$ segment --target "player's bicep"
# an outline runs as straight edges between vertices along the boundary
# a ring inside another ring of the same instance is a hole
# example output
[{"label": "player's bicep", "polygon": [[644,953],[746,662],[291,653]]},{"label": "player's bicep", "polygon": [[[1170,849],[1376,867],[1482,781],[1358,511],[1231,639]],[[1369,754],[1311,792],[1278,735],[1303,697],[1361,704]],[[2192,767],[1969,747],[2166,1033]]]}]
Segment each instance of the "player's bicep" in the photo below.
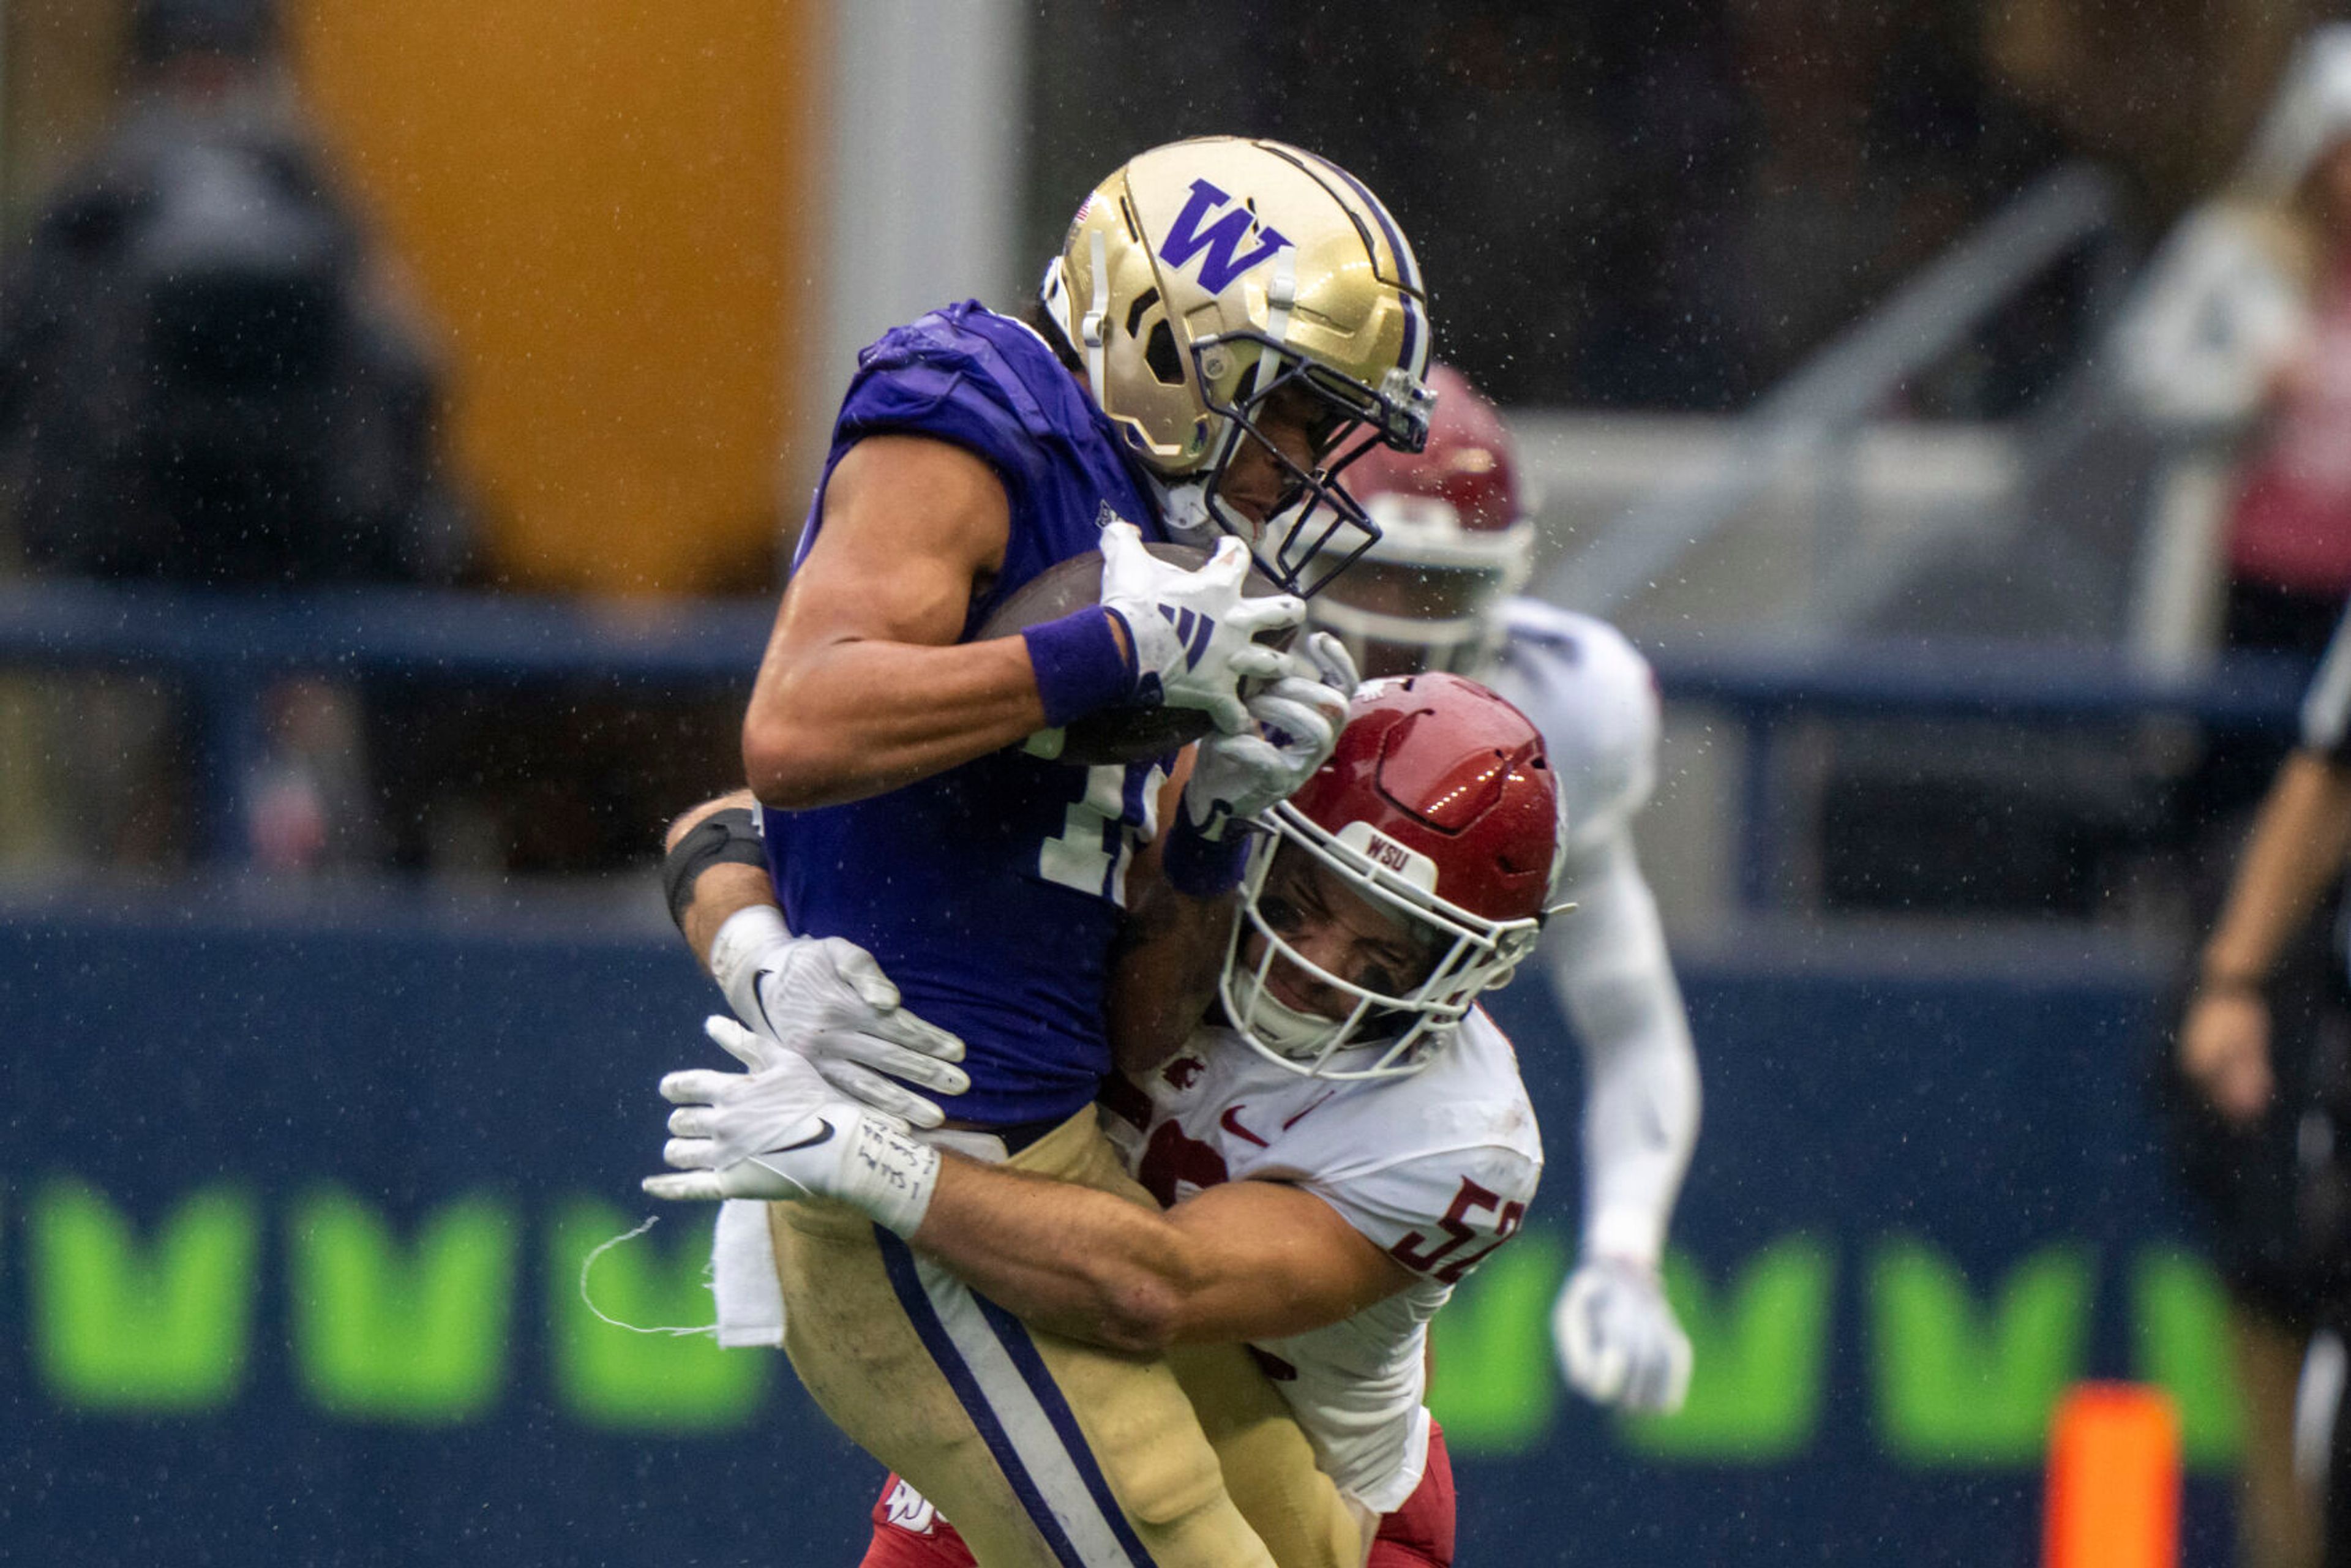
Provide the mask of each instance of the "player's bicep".
[{"label": "player's bicep", "polygon": [[1194,1343],[1274,1338],[1303,1333],[1343,1320],[1410,1286],[1415,1276],[1313,1192],[1288,1184],[1247,1179],[1213,1186],[1176,1206],[1166,1215],[1197,1260],[1196,1282],[1176,1337]]},{"label": "player's bicep", "polygon": [[1330,1203],[1389,1258],[1410,1273],[1446,1285],[1455,1284],[1520,1230],[1541,1178],[1541,1159],[1521,1148],[1497,1144],[1441,1150],[1357,1176],[1328,1194]]},{"label": "player's bicep", "polygon": [[786,588],[774,647],[789,653],[844,641],[868,640],[943,645],[961,635],[975,592],[1002,566],[1009,530],[1009,501],[996,471],[975,454],[948,443],[913,435],[878,435],[861,441],[841,457],[827,482],[817,533]]}]

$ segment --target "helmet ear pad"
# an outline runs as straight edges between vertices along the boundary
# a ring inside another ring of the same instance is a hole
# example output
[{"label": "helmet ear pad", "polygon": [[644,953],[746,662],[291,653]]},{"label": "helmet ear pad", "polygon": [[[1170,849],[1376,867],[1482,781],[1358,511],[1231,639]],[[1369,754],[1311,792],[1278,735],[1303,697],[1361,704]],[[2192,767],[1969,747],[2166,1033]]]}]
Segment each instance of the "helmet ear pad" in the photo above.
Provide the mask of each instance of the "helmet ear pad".
[{"label": "helmet ear pad", "polygon": [[1140,294],[1127,310],[1122,330],[1135,347],[1152,377],[1165,386],[1183,386],[1187,371],[1178,349],[1175,329],[1156,288]]}]

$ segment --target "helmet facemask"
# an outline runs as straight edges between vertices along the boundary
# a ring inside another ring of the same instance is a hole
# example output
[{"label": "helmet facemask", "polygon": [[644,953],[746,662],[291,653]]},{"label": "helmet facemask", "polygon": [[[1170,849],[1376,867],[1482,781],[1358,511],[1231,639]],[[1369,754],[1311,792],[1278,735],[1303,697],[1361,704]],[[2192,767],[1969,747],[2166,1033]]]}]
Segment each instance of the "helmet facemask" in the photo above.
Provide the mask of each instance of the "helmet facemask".
[{"label": "helmet facemask", "polygon": [[1381,532],[1374,546],[1341,585],[1313,602],[1311,623],[1338,634],[1366,679],[1439,671],[1476,676],[1498,659],[1506,638],[1504,602],[1524,587],[1531,572],[1535,539],[1532,520],[1521,513],[1498,527],[1489,517],[1465,517],[1461,509],[1445,497],[1383,487],[1393,481],[1370,474],[1376,490],[1364,504]]},{"label": "helmet facemask", "polygon": [[[1380,526],[1342,484],[1343,470],[1373,447],[1426,441],[1428,402],[1410,377],[1393,373],[1390,386],[1375,392],[1260,334],[1246,330],[1198,341],[1191,347],[1202,404],[1222,427],[1200,475],[1200,498],[1211,521],[1248,544],[1259,570],[1286,591],[1310,599],[1379,542]],[[1265,454],[1280,476],[1280,492],[1262,523],[1238,509],[1224,492],[1235,460],[1252,446]],[[1280,404],[1306,412],[1311,466],[1303,466],[1266,432],[1267,413]]]},{"label": "helmet facemask", "polygon": [[[1268,813],[1268,831],[1253,848],[1218,992],[1230,1026],[1262,1056],[1301,1076],[1353,1081],[1404,1076],[1427,1066],[1483,991],[1501,985],[1534,945],[1540,923],[1534,918],[1497,922],[1437,897],[1435,863],[1359,821],[1332,833],[1285,803]],[[1374,976],[1372,983],[1332,973],[1311,959],[1293,940],[1309,924],[1335,918],[1328,908],[1301,907],[1301,903],[1328,896],[1329,881],[1315,877],[1314,866],[1335,875],[1341,896],[1352,895],[1397,928],[1400,942],[1418,948],[1426,966],[1417,977]],[[1282,968],[1334,999],[1335,1019],[1312,1015],[1283,1002],[1271,987]]]},{"label": "helmet facemask", "polygon": [[1495,662],[1506,635],[1501,605],[1518,585],[1511,571],[1500,565],[1428,566],[1392,559],[1384,549],[1376,549],[1353,568],[1343,583],[1313,601],[1310,622],[1340,637],[1365,680],[1439,671],[1474,676]]}]

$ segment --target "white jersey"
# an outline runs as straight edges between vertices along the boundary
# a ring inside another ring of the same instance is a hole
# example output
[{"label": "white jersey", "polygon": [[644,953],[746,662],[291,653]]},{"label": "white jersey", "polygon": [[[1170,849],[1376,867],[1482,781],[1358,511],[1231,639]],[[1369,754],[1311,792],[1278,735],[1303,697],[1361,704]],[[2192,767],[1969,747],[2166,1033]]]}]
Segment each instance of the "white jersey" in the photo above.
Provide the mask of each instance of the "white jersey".
[{"label": "white jersey", "polygon": [[1519,1228],[1541,1175],[1543,1152],[1510,1043],[1482,1012],[1474,1012],[1427,1069],[1402,1078],[1344,1082],[1302,1077],[1268,1061],[1224,1028],[1204,1028],[1142,1088],[1113,1078],[1104,1124],[1136,1178],[1166,1206],[1228,1179],[1289,1181],[1320,1197],[1370,1241],[1420,1276],[1409,1288],[1336,1324],[1255,1345],[1331,1477],[1378,1513],[1400,1507],[1421,1480],[1429,1434],[1424,1402],[1426,1325],[1464,1275]]},{"label": "white jersey", "polygon": [[1655,678],[1646,661],[1618,631],[1602,621],[1531,599],[1516,598],[1503,607],[1508,636],[1499,665],[1488,683],[1525,715],[1542,737],[1563,790],[1572,859],[1624,830],[1649,798],[1656,783],[1660,714]]},{"label": "white jersey", "polygon": [[1542,736],[1565,797],[1568,848],[1553,898],[1573,905],[1548,922],[1542,962],[1573,1025],[1585,1063],[1583,1249],[1656,1265],[1698,1129],[1700,1092],[1695,1054],[1655,902],[1635,856],[1630,825],[1656,787],[1661,723],[1656,686],[1647,662],[1615,628],[1595,619],[1521,597],[1504,606],[1508,638],[1490,684],[1523,712]]}]

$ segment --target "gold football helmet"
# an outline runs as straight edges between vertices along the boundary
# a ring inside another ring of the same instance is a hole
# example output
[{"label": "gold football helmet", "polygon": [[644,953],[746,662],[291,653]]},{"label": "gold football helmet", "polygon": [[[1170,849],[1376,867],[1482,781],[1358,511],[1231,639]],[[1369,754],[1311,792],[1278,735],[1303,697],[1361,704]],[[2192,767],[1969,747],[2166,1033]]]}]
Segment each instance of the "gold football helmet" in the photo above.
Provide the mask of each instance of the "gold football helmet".
[{"label": "gold football helmet", "polygon": [[[1425,383],[1431,339],[1419,267],[1392,216],[1361,183],[1323,158],[1272,141],[1215,136],[1176,142],[1139,154],[1104,181],[1082,204],[1040,287],[1044,312],[1083,361],[1095,402],[1167,494],[1171,524],[1209,522],[1249,544],[1260,568],[1291,591],[1310,595],[1376,540],[1378,529],[1338,481],[1345,465],[1375,444],[1416,452],[1426,444],[1433,398]],[[1225,470],[1243,438],[1258,440],[1284,468],[1289,485],[1278,522],[1262,528],[1217,497]],[[1317,427],[1313,469],[1300,469],[1256,433],[1255,416],[1270,397],[1293,386],[1310,394],[1328,415]]]}]

